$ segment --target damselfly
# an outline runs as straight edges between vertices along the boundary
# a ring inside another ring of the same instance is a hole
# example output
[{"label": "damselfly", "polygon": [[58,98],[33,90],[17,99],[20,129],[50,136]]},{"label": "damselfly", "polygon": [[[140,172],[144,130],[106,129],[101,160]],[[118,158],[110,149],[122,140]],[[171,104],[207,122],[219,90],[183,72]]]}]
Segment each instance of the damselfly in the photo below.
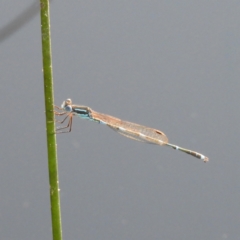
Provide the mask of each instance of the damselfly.
[{"label": "damselfly", "polygon": [[[176,150],[179,150],[195,157],[201,159],[205,162],[209,161],[208,157],[204,156],[204,155],[194,151],[186,149],[170,143],[168,143],[168,139],[166,135],[161,131],[134,123],[125,121],[109,115],[97,112],[86,106],[77,105],[73,105],[71,99],[67,99],[62,103],[61,107],[54,106],[62,112],[54,111],[57,116],[66,115],[66,117],[61,121],[56,121],[62,124],[65,120],[69,118],[68,124],[66,126],[58,128],[56,132],[59,133],[71,132],[72,126],[72,117],[77,115],[84,119],[86,119],[102,124],[106,125],[117,132],[127,137],[138,141],[150,143],[158,145],[163,145],[168,146]],[[63,129],[68,129],[64,131]]]}]

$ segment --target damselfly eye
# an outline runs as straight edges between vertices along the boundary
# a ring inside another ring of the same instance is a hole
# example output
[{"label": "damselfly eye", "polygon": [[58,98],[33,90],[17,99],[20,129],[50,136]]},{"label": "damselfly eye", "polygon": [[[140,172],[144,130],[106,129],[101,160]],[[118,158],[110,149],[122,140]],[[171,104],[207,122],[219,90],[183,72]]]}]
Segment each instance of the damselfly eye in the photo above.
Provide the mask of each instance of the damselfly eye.
[{"label": "damselfly eye", "polygon": [[72,100],[71,99],[67,99],[66,101],[65,99],[65,104],[67,105],[71,105],[72,104]]},{"label": "damselfly eye", "polygon": [[[63,102],[61,106],[61,108],[66,110],[67,111],[72,111],[72,106],[71,108],[72,102],[72,100],[71,99],[67,99],[64,101]],[[70,108],[67,107],[71,106],[70,107]]]},{"label": "damselfly eye", "polygon": [[70,112],[72,111],[72,106],[71,105],[67,105],[64,107],[65,111]]}]

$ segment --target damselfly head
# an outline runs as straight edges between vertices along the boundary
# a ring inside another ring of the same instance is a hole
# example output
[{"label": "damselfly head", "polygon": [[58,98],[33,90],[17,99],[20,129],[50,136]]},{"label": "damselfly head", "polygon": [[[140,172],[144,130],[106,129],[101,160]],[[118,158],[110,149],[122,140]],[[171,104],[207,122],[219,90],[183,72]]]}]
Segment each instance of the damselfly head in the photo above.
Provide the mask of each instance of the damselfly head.
[{"label": "damselfly head", "polygon": [[68,112],[71,112],[72,110],[72,105],[71,107],[72,103],[72,100],[71,99],[67,99],[64,101],[63,102],[61,106],[61,108]]}]

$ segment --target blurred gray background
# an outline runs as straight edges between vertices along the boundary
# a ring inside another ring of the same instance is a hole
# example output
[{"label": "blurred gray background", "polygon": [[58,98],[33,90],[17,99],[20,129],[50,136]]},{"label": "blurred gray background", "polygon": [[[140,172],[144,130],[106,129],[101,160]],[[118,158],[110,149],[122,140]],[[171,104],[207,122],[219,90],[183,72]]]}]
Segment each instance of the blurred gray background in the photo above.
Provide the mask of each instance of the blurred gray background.
[{"label": "blurred gray background", "polygon": [[[51,27],[55,102],[58,106],[67,98],[72,98],[74,103],[88,106],[97,111],[161,130],[168,136],[170,142],[205,154],[211,160],[207,164],[186,154],[168,148],[142,143],[125,138],[104,126],[74,117],[72,133],[57,135],[63,235],[68,240],[83,239],[120,240],[124,239],[143,240],[148,239],[191,240],[240,239],[240,202],[239,145],[240,35],[240,2],[232,0],[226,1],[141,1],[52,1],[51,5]],[[0,239],[8,240],[31,239],[52,239],[49,196],[42,67],[40,24],[37,1],[23,0],[21,2],[5,1],[1,2],[0,43],[1,64],[0,79],[1,122],[0,219]]]}]

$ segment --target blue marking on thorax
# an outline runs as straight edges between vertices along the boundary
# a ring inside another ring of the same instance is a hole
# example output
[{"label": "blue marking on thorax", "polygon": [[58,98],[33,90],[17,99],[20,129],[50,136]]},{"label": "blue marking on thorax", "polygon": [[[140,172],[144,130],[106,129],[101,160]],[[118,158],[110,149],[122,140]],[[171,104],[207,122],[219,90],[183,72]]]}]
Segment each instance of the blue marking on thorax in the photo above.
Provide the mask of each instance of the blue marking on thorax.
[{"label": "blue marking on thorax", "polygon": [[73,111],[82,118],[91,120],[92,118],[92,117],[88,109],[80,108],[74,108]]}]

